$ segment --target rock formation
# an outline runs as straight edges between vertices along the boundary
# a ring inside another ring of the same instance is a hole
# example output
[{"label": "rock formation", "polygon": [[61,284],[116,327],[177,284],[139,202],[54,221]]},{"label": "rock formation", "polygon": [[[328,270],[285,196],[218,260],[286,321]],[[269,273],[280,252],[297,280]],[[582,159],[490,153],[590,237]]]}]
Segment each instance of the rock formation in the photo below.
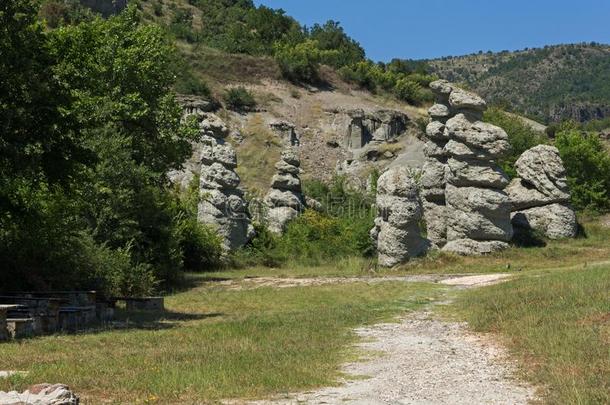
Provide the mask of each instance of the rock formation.
[{"label": "rock formation", "polygon": [[200,123],[200,129],[202,136],[200,189],[200,201],[198,209],[198,220],[202,223],[215,227],[222,238],[225,250],[233,250],[243,246],[254,236],[254,230],[249,217],[243,191],[239,189],[240,179],[235,170],[237,166],[237,160],[235,152],[231,145],[225,142],[225,138],[229,133],[228,129],[217,116],[211,114],[206,116]]},{"label": "rock formation", "polygon": [[[427,135],[431,139],[426,148],[428,159],[422,179],[423,193],[426,203],[426,218],[431,222],[428,226],[429,239],[439,246],[443,241],[443,232],[446,228],[446,243],[443,250],[460,254],[483,254],[506,248],[513,234],[510,218],[510,201],[503,189],[508,183],[508,178],[494,161],[508,154],[510,147],[507,134],[500,128],[480,121],[486,106],[485,101],[477,95],[461,89],[444,80],[432,82],[431,87],[437,98],[437,104],[430,109],[432,120],[427,129]],[[443,191],[445,207],[443,208]]]},{"label": "rock formation", "polygon": [[4,392],[0,391],[0,404],[11,405],[75,405],[79,404],[79,398],[70,391],[69,387],[61,384],[39,384],[31,387],[22,394],[16,391]]},{"label": "rock formation", "polygon": [[393,168],[382,174],[378,180],[377,189],[376,204],[378,215],[375,221],[375,226],[370,233],[377,246],[379,266],[390,267],[407,261],[411,258],[420,255],[426,251],[428,244],[426,240],[422,238],[419,226],[419,222],[422,217],[422,209],[419,198],[417,185],[406,168]]},{"label": "rock formation", "polygon": [[271,130],[279,137],[284,145],[289,146],[298,146],[300,143],[299,137],[297,136],[296,129],[295,125],[287,121],[278,120],[270,123]]},{"label": "rock formation", "polygon": [[265,196],[264,203],[267,209],[265,215],[267,222],[268,229],[273,233],[280,234],[284,232],[286,224],[291,220],[297,217],[305,207],[305,201],[301,187],[301,182],[299,176],[300,168],[300,160],[296,152],[292,149],[287,149],[282,152],[281,159],[275,166],[277,173],[272,177],[270,192]]},{"label": "rock formation", "polygon": [[516,234],[522,234],[537,231],[552,239],[576,237],[577,225],[576,216],[569,204],[570,194],[567,182],[565,168],[556,147],[545,145],[539,145],[526,151],[520,156],[515,165],[516,171],[520,177],[512,180],[506,190],[510,198],[512,214],[512,222]]},{"label": "rock formation", "polygon": [[428,111],[431,120],[426,129],[426,136],[428,140],[424,147],[425,162],[422,168],[422,176],[421,180],[424,215],[427,228],[427,237],[434,246],[440,248],[446,244],[446,229],[445,172],[447,157],[444,147],[449,140],[445,131],[445,124],[451,116],[449,106],[449,97],[452,88],[444,81],[437,81],[430,84],[437,102]]},{"label": "rock formation", "polygon": [[350,149],[359,149],[371,142],[387,142],[396,138],[405,131],[409,120],[406,115],[397,111],[385,110],[381,110],[371,113],[360,110],[353,110],[347,112],[351,120],[347,128],[345,139],[345,146]]}]

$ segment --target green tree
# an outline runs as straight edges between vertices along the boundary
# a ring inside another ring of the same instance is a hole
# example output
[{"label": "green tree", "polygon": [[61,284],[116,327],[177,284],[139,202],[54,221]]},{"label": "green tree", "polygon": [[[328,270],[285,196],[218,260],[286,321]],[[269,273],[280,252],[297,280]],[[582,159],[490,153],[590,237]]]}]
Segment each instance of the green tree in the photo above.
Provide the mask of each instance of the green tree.
[{"label": "green tree", "polygon": [[166,172],[179,168],[191,152],[189,140],[195,140],[195,132],[187,125],[181,125],[181,109],[177,104],[171,90],[175,76],[173,59],[177,57],[174,47],[159,27],[141,24],[133,6],[118,16],[58,29],[52,34],[52,47],[59,62],[54,73],[69,87],[76,101],[73,110],[86,136],[85,144],[97,155],[97,163],[85,173],[87,180],[81,189],[83,214],[95,240],[114,249],[128,249],[134,268],[149,265],[157,279],[168,282],[174,280],[182,266],[182,254],[179,237],[176,232],[178,210],[175,199],[168,190]]},{"label": "green tree", "polygon": [[41,25],[36,20],[37,9],[31,0],[17,0],[0,3],[0,200],[0,221],[9,220],[8,215],[21,215],[28,211],[28,191],[50,184],[67,185],[81,162],[87,161],[88,155],[79,145],[79,132],[72,117],[68,113],[72,102],[70,94],[54,75],[52,69],[57,61],[49,51]]},{"label": "green tree", "polygon": [[605,211],[610,209],[610,155],[602,143],[598,135],[591,133],[583,133],[575,129],[568,129],[559,132],[555,140],[555,145],[559,150],[567,172],[568,181],[571,191],[573,205],[578,209],[588,209],[598,211]]},{"label": "green tree", "polygon": [[324,58],[323,63],[338,68],[365,60],[365,52],[358,42],[348,36],[338,21],[329,20],[324,25],[314,24],[309,33],[310,39],[317,41],[319,50],[336,51]]}]

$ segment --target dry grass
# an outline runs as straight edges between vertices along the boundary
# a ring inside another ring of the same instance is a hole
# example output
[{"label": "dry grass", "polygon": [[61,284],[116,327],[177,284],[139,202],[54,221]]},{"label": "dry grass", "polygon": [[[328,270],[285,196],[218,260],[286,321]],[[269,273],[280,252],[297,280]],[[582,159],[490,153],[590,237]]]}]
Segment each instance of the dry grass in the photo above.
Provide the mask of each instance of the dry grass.
[{"label": "dry grass", "polygon": [[610,404],[610,283],[610,264],[563,270],[555,269],[545,274],[527,275],[513,281],[483,289],[468,291],[458,298],[457,311],[475,330],[498,333],[521,362],[527,378],[541,388],[541,394],[548,404]]}]

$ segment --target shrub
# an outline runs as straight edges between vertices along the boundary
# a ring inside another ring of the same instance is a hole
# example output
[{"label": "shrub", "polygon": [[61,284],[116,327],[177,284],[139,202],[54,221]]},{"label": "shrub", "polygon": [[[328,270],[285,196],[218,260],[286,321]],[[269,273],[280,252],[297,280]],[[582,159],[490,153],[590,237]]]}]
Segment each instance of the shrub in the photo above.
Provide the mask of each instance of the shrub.
[{"label": "shrub", "polygon": [[241,111],[248,111],[252,110],[256,106],[256,102],[253,95],[243,86],[227,89],[224,99],[227,108],[232,110]]},{"label": "shrub", "polygon": [[279,66],[284,77],[295,82],[314,82],[318,80],[318,71],[322,56],[321,52],[317,47],[317,42],[310,40],[298,44],[278,43],[275,47],[275,58]]},{"label": "shrub", "polygon": [[421,86],[417,83],[407,78],[404,78],[397,81],[394,89],[394,93],[396,97],[411,104],[419,103],[422,98],[422,90]]},{"label": "shrub", "polygon": [[209,99],[212,97],[210,88],[208,87],[207,83],[195,76],[189,68],[185,66],[182,74],[177,77],[175,87],[175,91],[180,94],[195,95],[204,97]]},{"label": "shrub", "polygon": [[587,209],[595,211],[605,211],[610,209],[610,157],[598,135],[591,133],[583,133],[574,129],[568,129],[558,133],[555,140],[555,145],[559,150],[567,172],[568,182],[571,189],[573,206],[578,209]]}]

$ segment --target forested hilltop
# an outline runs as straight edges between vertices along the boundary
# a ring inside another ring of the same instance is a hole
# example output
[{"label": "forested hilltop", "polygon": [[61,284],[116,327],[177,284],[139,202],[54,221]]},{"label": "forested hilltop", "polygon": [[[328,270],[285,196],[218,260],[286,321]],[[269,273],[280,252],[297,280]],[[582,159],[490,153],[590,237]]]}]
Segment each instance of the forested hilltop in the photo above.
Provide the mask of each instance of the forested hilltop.
[{"label": "forested hilltop", "polygon": [[427,61],[434,73],[443,78],[460,83],[464,83],[487,98],[491,102],[546,122],[557,122],[568,118],[581,122],[604,118],[610,116],[610,46],[593,43],[550,46],[538,49],[527,49],[515,52],[504,51],[499,53],[488,52],[456,57],[448,57]]}]

